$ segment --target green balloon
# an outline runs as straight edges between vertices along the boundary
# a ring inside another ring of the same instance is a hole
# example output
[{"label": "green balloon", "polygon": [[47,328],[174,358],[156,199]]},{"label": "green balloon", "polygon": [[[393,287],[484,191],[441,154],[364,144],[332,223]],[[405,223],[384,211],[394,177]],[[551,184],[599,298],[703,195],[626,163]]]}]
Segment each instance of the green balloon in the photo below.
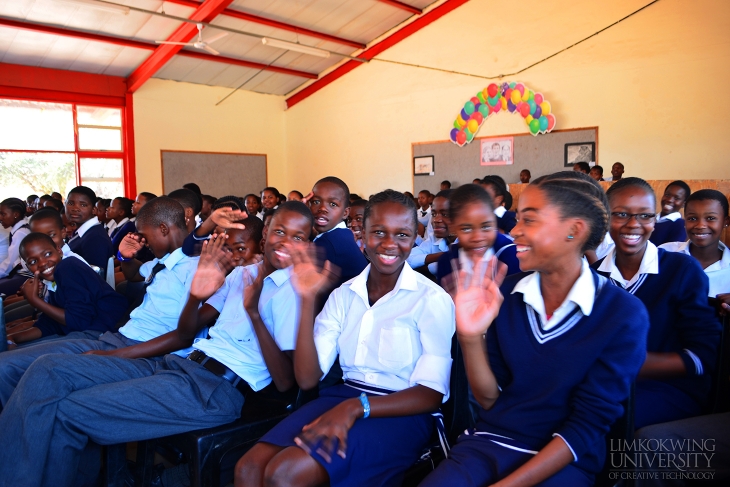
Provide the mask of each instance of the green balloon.
[{"label": "green balloon", "polygon": [[462,129],[461,128],[461,126],[457,123],[459,122],[455,120],[453,126],[458,130]]},{"label": "green balloon", "polygon": [[487,118],[489,115],[489,109],[487,105],[486,104],[482,104],[479,108],[479,113],[484,117],[482,118]]},{"label": "green balloon", "polygon": [[474,136],[474,135],[467,131],[466,133],[467,137],[467,141],[470,142],[473,140]]},{"label": "green balloon", "polygon": [[475,108],[475,106],[473,102],[469,101],[465,103],[464,107],[464,111],[469,115],[470,115],[474,112]]},{"label": "green balloon", "polygon": [[494,97],[488,97],[487,102],[490,106],[495,106],[499,101],[500,96],[496,96]]},{"label": "green balloon", "polygon": [[477,93],[477,97],[480,101],[482,104],[486,103],[483,93],[481,91]]},{"label": "green balloon", "polygon": [[540,129],[540,124],[539,119],[534,119],[530,122],[529,126],[530,132],[534,135],[538,133]]},{"label": "green balloon", "polygon": [[516,85],[516,82],[512,82],[509,84],[510,88],[514,89]]}]

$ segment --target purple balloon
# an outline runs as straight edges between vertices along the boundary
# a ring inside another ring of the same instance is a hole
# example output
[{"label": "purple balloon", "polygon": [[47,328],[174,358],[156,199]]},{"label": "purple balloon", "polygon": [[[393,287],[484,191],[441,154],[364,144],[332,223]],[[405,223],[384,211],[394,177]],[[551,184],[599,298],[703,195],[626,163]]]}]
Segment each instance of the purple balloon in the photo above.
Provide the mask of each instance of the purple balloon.
[{"label": "purple balloon", "polygon": [[536,108],[534,114],[532,115],[534,119],[538,119],[540,118],[542,114],[542,110],[540,106],[536,104]]},{"label": "purple balloon", "polygon": [[510,112],[514,112],[516,108],[515,104],[513,104],[511,100],[508,100],[507,107],[509,111]]},{"label": "purple balloon", "polygon": [[450,133],[450,137],[453,142],[456,142],[456,137],[459,131],[459,130],[455,128],[453,129],[452,129]]},{"label": "purple balloon", "polygon": [[483,104],[480,103],[476,103],[478,104],[475,104],[475,112],[478,112],[479,111],[479,107]]},{"label": "purple balloon", "polygon": [[470,115],[466,113],[467,112],[463,109],[462,109],[460,114],[462,118],[464,121],[468,121],[470,117]]}]

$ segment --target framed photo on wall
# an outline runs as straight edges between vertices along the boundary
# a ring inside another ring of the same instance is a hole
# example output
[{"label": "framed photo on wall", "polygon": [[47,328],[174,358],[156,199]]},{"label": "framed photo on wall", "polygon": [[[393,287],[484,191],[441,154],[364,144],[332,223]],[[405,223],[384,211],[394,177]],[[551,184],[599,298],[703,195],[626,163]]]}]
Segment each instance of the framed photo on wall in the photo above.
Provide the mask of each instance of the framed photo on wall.
[{"label": "framed photo on wall", "polygon": [[581,142],[577,143],[569,143],[565,144],[564,167],[572,167],[577,162],[586,162],[588,163],[595,162],[595,142]]},{"label": "framed photo on wall", "polygon": [[413,158],[414,166],[414,176],[433,176],[435,172],[435,167],[434,156],[419,156]]},{"label": "framed photo on wall", "polygon": [[480,162],[482,166],[501,165],[512,165],[514,161],[513,137],[490,137],[481,139],[480,154]]}]

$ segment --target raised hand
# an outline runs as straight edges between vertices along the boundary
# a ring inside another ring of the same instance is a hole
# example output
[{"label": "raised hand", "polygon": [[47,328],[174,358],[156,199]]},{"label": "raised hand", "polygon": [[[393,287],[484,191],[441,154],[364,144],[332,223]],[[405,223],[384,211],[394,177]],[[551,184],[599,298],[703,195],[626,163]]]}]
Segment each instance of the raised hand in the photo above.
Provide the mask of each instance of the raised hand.
[{"label": "raised hand", "polygon": [[41,291],[42,285],[40,284],[41,278],[40,280],[39,272],[35,272],[34,277],[29,279],[25,281],[20,290],[22,294],[31,306],[35,306],[38,300],[42,300],[42,296]]},{"label": "raised hand", "polygon": [[191,284],[190,295],[195,298],[201,301],[205,301],[217,291],[224,283],[227,274],[233,267],[230,256],[224,249],[226,235],[214,235],[209,241],[204,241],[197,269]]},{"label": "raised hand", "polygon": [[506,266],[494,257],[487,264],[480,262],[474,265],[473,274],[461,269],[455,276],[455,288],[452,295],[454,300],[456,312],[456,328],[457,334],[463,337],[480,337],[485,334],[487,330],[498,314],[503,300],[499,287],[506,274]]},{"label": "raised hand", "polygon": [[131,259],[135,257],[139,251],[143,248],[146,243],[145,239],[138,234],[134,233],[127,233],[122,240],[119,247],[119,252],[122,257],[126,259]]},{"label": "raised hand", "polygon": [[211,213],[210,218],[216,225],[225,229],[237,229],[241,230],[245,229],[245,225],[236,222],[248,218],[248,214],[244,211],[232,209],[228,207],[223,207],[215,210]]},{"label": "raised hand", "polygon": [[305,203],[303,204],[308,205],[310,200],[314,195],[315,194],[311,191],[302,199],[302,203]]},{"label": "raised hand", "polygon": [[258,305],[259,300],[263,286],[264,274],[264,266],[260,265],[258,270],[258,274],[253,280],[247,270],[243,271],[246,272],[244,292],[244,308],[249,315],[250,316],[259,314]]},{"label": "raised hand", "polygon": [[327,260],[323,268],[319,268],[316,257],[315,246],[311,244],[307,246],[293,246],[289,249],[293,266],[291,276],[292,284],[296,292],[304,298],[314,298],[319,294],[329,289],[337,279],[338,275],[338,270]]}]

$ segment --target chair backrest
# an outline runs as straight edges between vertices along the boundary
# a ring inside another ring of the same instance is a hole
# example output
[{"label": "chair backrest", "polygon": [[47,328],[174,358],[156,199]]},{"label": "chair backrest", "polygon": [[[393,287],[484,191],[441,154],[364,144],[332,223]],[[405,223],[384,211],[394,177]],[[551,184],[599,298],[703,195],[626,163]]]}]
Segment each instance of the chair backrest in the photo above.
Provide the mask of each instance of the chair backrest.
[{"label": "chair backrest", "polygon": [[452,340],[452,366],[450,382],[450,396],[446,403],[442,404],[442,409],[447,437],[451,443],[468,428],[474,426],[473,416],[469,404],[469,395],[468,382],[464,364],[463,354],[455,334]]},{"label": "chair backrest", "polygon": [[114,266],[114,257],[110,257],[106,269],[106,275],[102,276],[110,286],[114,289],[116,288]]}]

